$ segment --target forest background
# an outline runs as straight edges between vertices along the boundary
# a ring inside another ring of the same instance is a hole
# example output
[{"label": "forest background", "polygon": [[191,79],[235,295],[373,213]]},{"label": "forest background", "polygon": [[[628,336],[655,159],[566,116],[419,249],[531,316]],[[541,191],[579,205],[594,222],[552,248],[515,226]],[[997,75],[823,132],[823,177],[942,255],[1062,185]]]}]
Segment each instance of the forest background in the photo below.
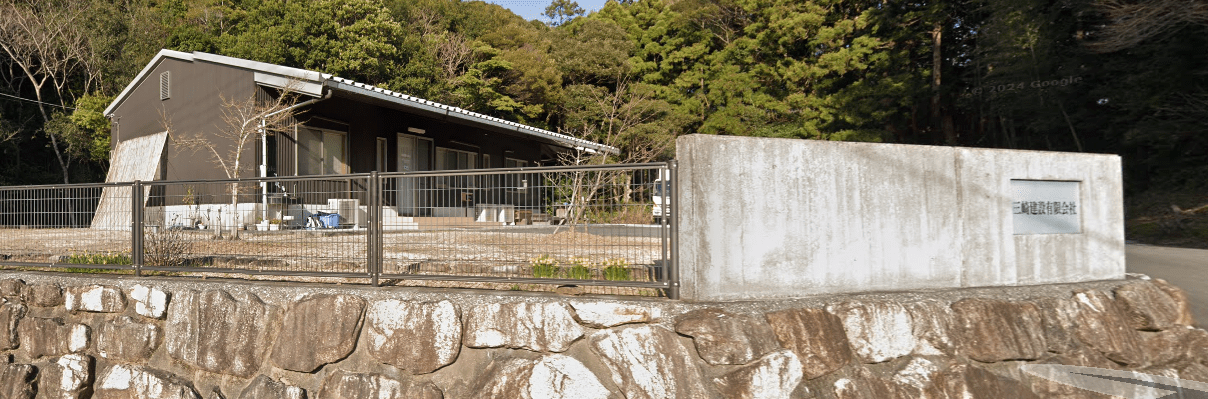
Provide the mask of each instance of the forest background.
[{"label": "forest background", "polygon": [[528,21],[499,6],[477,1],[421,0],[0,0],[0,185],[103,181],[108,162],[110,122],[100,113],[160,48],[213,53],[314,70],[615,146],[623,150],[614,162],[671,159],[676,136],[693,133],[1106,153],[1123,156],[1130,239],[1208,247],[1208,195],[1208,3],[1203,0],[925,0],[662,0],[612,1],[588,16],[572,0],[553,0],[544,21]]}]

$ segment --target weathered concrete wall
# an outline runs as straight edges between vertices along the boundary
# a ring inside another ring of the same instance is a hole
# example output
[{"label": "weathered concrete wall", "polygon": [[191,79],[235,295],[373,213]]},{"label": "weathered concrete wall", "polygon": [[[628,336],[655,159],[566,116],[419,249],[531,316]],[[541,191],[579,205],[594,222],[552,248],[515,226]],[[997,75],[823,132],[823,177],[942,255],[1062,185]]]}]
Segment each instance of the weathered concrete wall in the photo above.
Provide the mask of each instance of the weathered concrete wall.
[{"label": "weathered concrete wall", "polygon": [[1208,332],[1187,326],[1192,322],[1179,290],[1163,282],[1141,279],[1027,287],[959,289],[921,293],[845,295],[760,302],[688,303],[675,301],[577,297],[457,290],[95,276],[9,272],[0,281],[0,398],[42,398],[614,398],[1083,398],[1095,396],[1022,373],[1020,366],[1039,363],[1077,365],[1126,370],[1208,382]]},{"label": "weathered concrete wall", "polygon": [[[1124,276],[1122,187],[1119,156],[1103,155],[696,135],[689,135],[676,141],[679,161],[678,212],[682,297],[698,301],[797,297],[810,294],[985,286],[1002,286],[1118,279]],[[1081,234],[1014,235],[1012,221],[1012,179],[1080,181]]]}]

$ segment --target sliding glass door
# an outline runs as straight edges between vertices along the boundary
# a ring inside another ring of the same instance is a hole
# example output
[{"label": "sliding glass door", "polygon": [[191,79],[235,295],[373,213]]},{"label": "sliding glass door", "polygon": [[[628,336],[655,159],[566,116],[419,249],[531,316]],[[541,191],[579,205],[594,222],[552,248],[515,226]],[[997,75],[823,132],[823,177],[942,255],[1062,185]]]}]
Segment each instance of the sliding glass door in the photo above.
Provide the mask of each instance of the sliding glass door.
[{"label": "sliding glass door", "polygon": [[[402,134],[398,134],[397,154],[398,154],[397,166],[399,172],[431,171],[432,143],[431,139]],[[398,214],[405,216],[420,216],[427,213],[422,211],[427,207],[423,194],[427,189],[426,179],[420,178],[405,178],[398,178],[397,193]]]}]

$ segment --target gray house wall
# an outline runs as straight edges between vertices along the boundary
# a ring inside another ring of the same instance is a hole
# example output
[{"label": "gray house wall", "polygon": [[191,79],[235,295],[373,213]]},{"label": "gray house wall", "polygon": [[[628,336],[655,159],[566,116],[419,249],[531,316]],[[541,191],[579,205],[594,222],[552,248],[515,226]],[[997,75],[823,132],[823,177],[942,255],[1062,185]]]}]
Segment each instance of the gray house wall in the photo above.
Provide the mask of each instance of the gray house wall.
[{"label": "gray house wall", "polygon": [[[201,137],[220,145],[220,153],[227,153],[231,143],[219,143],[216,135],[221,125],[222,98],[246,98],[254,93],[253,73],[247,70],[200,61],[187,62],[165,57],[113,112],[113,146],[119,142],[164,131],[164,115],[170,123],[172,130],[166,149],[166,170],[161,171],[161,180],[219,179],[228,177],[213,161],[213,157],[209,152],[182,147],[179,143],[182,138]],[[170,76],[170,99],[160,100],[159,85],[160,74],[167,70]],[[251,153],[243,160],[251,163]]]}]

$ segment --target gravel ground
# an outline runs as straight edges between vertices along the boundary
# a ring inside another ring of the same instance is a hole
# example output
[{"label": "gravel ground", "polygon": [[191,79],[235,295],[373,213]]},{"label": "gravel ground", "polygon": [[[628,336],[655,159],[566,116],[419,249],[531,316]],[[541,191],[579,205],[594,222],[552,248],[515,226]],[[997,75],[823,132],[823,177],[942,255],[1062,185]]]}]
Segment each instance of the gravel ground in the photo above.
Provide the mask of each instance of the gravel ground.
[{"label": "gravel ground", "polygon": [[[612,228],[608,234],[593,234],[565,229],[550,230],[494,228],[490,230],[462,229],[394,231],[383,234],[383,273],[399,275],[436,275],[515,278],[534,278],[533,259],[546,256],[557,260],[565,278],[565,271],[575,265],[587,266],[592,280],[604,280],[603,262],[617,262],[627,266],[629,280],[650,281],[649,267],[660,263],[662,247],[660,239],[646,234],[616,234],[617,228]],[[197,272],[170,274],[200,277],[233,277],[254,280],[304,281],[349,284],[369,282],[366,278],[309,277],[257,275],[253,272],[298,272],[365,273],[366,235],[364,230],[241,231],[238,239],[230,239],[230,232],[224,232],[224,238],[216,239],[212,230],[149,232],[144,238],[145,264],[165,266],[180,262],[196,268]],[[82,229],[0,229],[0,259],[12,262],[63,263],[68,256],[84,254],[129,254],[131,235],[129,231]],[[397,279],[383,280],[386,285],[534,291],[553,291],[555,285]],[[584,286],[578,289],[588,293],[649,296],[659,295],[654,289]],[[203,272],[207,268],[237,269],[254,273],[221,273]]]}]

